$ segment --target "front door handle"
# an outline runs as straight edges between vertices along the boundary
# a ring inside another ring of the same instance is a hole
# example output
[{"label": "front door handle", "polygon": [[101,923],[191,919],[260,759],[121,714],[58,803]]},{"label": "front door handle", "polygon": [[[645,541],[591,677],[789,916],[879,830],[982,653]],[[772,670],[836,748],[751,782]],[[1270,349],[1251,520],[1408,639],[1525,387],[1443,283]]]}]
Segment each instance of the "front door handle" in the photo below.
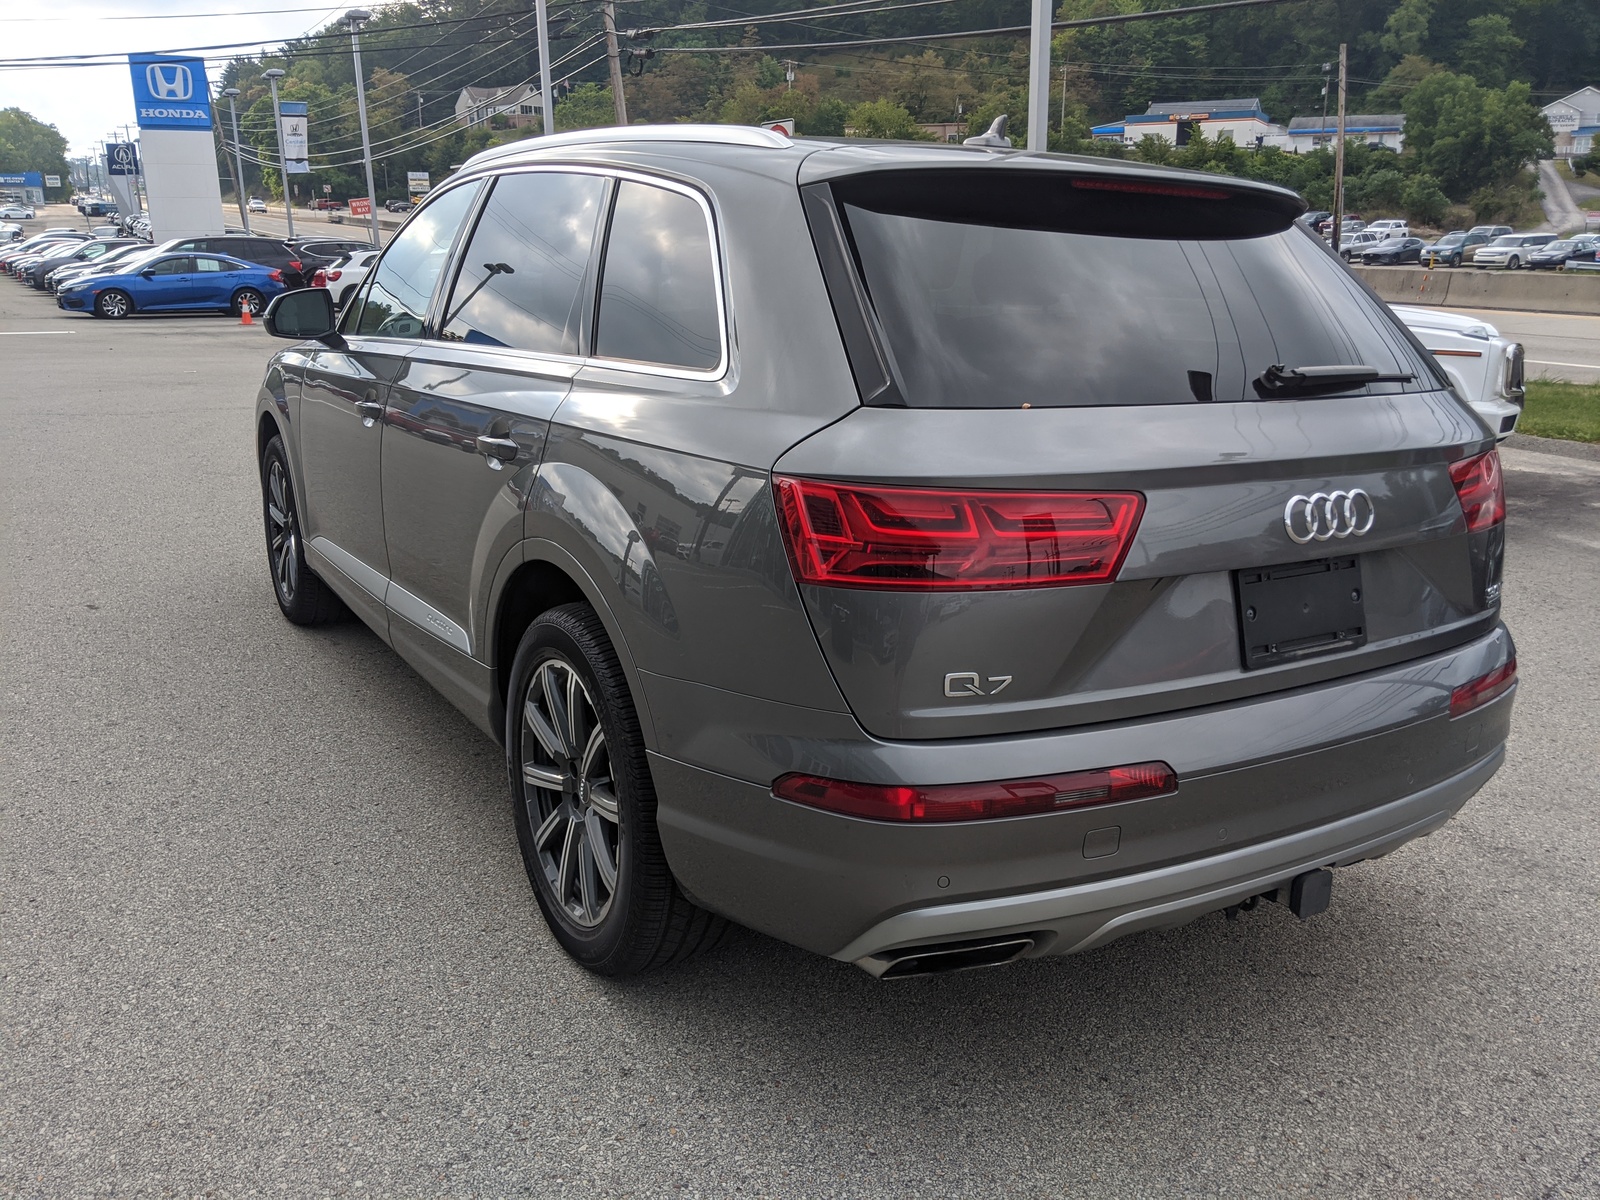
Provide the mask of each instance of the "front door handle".
[{"label": "front door handle", "polygon": [[382,415],[384,407],[382,403],[373,401],[357,401],[354,406],[360,416],[365,427],[372,427]]},{"label": "front door handle", "polygon": [[502,464],[514,461],[520,453],[520,445],[514,439],[479,435],[476,439],[476,447],[479,453],[484,455],[490,467],[497,470],[502,469]]}]

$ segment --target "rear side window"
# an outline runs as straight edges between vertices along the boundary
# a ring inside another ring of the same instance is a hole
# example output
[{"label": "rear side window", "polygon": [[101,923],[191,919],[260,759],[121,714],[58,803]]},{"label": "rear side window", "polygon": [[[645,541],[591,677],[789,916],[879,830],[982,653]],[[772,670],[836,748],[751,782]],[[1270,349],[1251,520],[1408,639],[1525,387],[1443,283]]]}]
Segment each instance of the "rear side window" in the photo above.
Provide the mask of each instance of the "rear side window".
[{"label": "rear side window", "polygon": [[683,193],[624,180],[618,186],[602,274],[594,350],[595,356],[704,371],[715,369],[721,361],[722,349],[715,267],[708,218],[699,203]]},{"label": "rear side window", "polygon": [[386,248],[368,290],[354,317],[353,330],[359,334],[408,338],[420,337],[431,298],[459,229],[480,189],[474,183],[445,191],[417,215]]},{"label": "rear side window", "polygon": [[[1098,181],[1074,189],[1073,176],[985,179],[981,191],[962,179],[947,185],[929,171],[905,187],[834,185],[845,227],[904,402],[910,406],[963,408],[1139,405],[1258,399],[1252,381],[1270,366],[1368,365],[1387,375],[1414,374],[1412,384],[1373,383],[1351,391],[1437,388],[1435,372],[1388,316],[1314,239],[1285,216],[1223,211],[1228,201],[1221,189],[1171,187],[1171,196],[1123,195]],[[1174,236],[1192,229],[1196,241]]]},{"label": "rear side window", "polygon": [[578,354],[583,285],[601,213],[606,184],[599,176],[561,173],[531,173],[502,176],[496,183],[468,243],[446,309],[441,335],[444,339],[548,353]]}]

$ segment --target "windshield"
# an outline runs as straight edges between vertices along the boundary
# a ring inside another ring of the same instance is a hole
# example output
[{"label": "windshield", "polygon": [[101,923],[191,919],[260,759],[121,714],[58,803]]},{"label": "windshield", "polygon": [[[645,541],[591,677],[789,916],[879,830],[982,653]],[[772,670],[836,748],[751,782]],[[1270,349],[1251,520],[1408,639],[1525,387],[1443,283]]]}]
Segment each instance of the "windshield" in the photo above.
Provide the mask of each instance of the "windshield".
[{"label": "windshield", "polygon": [[1504,236],[1498,237],[1490,244],[1494,246],[1516,246],[1521,244],[1522,239],[1517,236]]},{"label": "windshield", "polygon": [[1562,240],[1549,243],[1542,249],[1554,251],[1562,251],[1574,249],[1577,244],[1571,241]]},{"label": "windshield", "polygon": [[[1313,234],[1297,224],[1262,236],[1204,238],[1204,209],[1156,229],[1192,228],[1202,240],[1184,240],[1143,231],[1128,237],[1050,228],[1017,228],[976,219],[986,207],[996,222],[1017,220],[1009,191],[987,192],[980,207],[968,195],[958,207],[960,219],[929,218],[850,203],[850,186],[834,186],[904,402],[913,407],[1054,407],[1256,400],[1252,381],[1273,365],[1366,365],[1384,374],[1415,375],[1413,382],[1354,385],[1348,391],[1425,390],[1440,386],[1430,361],[1418,352],[1387,310],[1373,300]],[[931,180],[912,202],[925,214],[939,209]],[[1126,204],[1113,195],[1100,204]]]}]

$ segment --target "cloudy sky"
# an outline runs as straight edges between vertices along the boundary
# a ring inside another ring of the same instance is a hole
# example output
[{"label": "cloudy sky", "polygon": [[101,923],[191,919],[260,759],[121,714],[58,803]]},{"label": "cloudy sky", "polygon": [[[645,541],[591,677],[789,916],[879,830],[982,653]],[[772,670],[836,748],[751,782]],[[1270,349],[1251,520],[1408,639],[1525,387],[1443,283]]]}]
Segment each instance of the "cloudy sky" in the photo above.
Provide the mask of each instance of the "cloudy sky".
[{"label": "cloudy sky", "polygon": [[[0,108],[20,107],[46,123],[53,124],[71,141],[70,155],[82,155],[110,131],[134,122],[132,93],[127,65],[18,69],[7,61],[51,55],[177,51],[184,48],[246,42],[271,45],[316,29],[354,5],[354,0],[320,8],[311,0],[6,0],[0,3]],[[202,51],[214,63],[256,47],[244,47],[237,51]]]}]

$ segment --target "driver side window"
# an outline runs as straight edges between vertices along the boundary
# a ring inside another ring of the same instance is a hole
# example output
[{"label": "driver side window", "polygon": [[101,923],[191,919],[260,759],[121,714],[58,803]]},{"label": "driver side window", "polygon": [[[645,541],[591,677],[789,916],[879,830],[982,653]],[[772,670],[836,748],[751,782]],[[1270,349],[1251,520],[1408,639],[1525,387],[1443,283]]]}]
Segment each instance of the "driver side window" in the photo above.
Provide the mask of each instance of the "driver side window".
[{"label": "driver side window", "polygon": [[172,275],[189,273],[193,271],[194,259],[189,257],[174,257],[157,262],[151,269],[152,273],[158,275]]},{"label": "driver side window", "polygon": [[382,337],[413,338],[421,336],[429,303],[458,231],[482,185],[475,183],[451,189],[421,210],[385,250],[353,320],[354,333]]}]

